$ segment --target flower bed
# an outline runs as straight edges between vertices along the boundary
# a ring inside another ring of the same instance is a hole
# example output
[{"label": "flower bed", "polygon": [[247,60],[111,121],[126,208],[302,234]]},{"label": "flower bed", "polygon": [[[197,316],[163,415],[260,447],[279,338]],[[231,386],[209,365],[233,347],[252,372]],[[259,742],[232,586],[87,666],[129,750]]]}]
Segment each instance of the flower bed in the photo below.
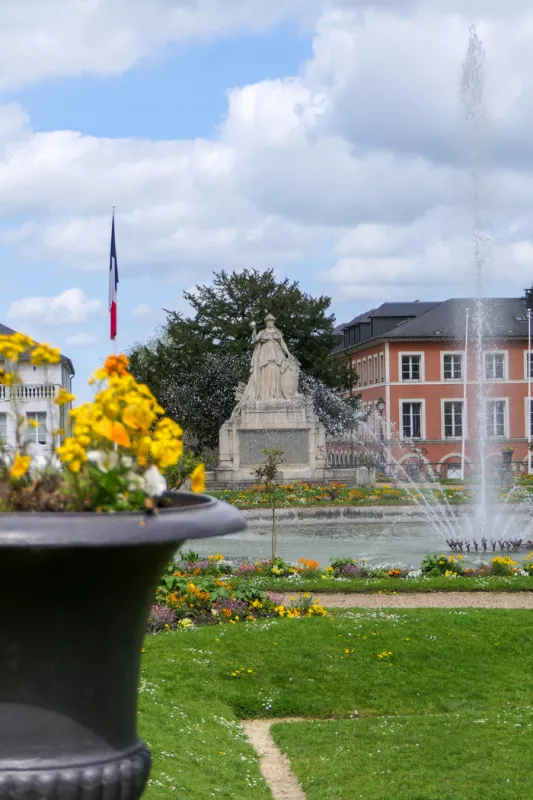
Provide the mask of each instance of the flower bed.
[{"label": "flower bed", "polygon": [[202,559],[192,551],[170,566],[158,589],[156,606],[152,609],[149,625],[150,632],[169,630],[191,623],[238,622],[268,616],[311,616],[323,613],[322,606],[309,595],[301,597],[285,610],[277,599],[266,595],[266,591],[304,590],[308,588],[314,591],[403,591],[422,590],[446,590],[449,581],[458,579],[462,588],[480,590],[509,590],[514,580],[519,590],[533,590],[533,551],[520,561],[508,555],[498,555],[476,567],[467,566],[461,554],[428,554],[417,570],[400,563],[370,564],[363,559],[336,558],[323,570],[316,561],[303,558],[294,563],[280,559],[240,564],[232,563],[219,554]]},{"label": "flower bed", "polygon": [[[288,605],[283,604],[280,598],[269,598],[265,592],[246,581],[241,581],[234,587],[229,577],[246,576],[246,571],[232,565],[219,553],[202,560],[194,552],[182,554],[180,561],[170,564],[160,583],[148,621],[147,632],[153,634],[198,625],[249,622],[266,617],[278,617],[297,618],[328,615],[319,601],[307,593],[297,599],[293,598]],[[314,567],[301,566],[308,574],[312,574]],[[306,564],[318,566],[318,562],[308,562],[302,559]],[[286,572],[280,571],[280,576]]]},{"label": "flower bed", "polygon": [[[422,492],[414,488],[407,489],[388,486],[361,488],[348,488],[344,483],[334,483],[326,485],[301,482],[288,483],[275,486],[274,499],[276,507],[285,507],[343,505],[365,506],[370,505],[413,505],[422,498]],[[242,509],[269,507],[272,502],[271,495],[266,492],[263,484],[257,484],[248,489],[228,489],[211,494]],[[451,487],[423,491],[424,498],[431,502],[442,502],[460,504],[469,502],[472,494],[467,489]]]}]

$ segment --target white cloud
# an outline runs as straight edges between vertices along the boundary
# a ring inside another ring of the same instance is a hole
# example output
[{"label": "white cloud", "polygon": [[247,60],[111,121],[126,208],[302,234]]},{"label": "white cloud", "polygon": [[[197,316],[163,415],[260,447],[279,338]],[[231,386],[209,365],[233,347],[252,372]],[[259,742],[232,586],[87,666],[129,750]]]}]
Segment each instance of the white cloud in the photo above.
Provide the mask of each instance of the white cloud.
[{"label": "white cloud", "polygon": [[25,297],[12,303],[7,314],[7,320],[26,321],[44,323],[52,325],[59,325],[83,322],[91,315],[101,310],[102,304],[100,300],[90,300],[80,288],[74,288],[65,291],[55,297]]},{"label": "white cloud", "polygon": [[[120,274],[138,273],[186,285],[208,279],[212,268],[275,267],[282,275],[298,267],[337,298],[365,299],[435,291],[441,296],[469,290],[472,284],[468,179],[464,135],[457,91],[470,18],[480,15],[479,29],[487,48],[487,141],[491,167],[482,187],[483,214],[493,232],[493,275],[507,264],[505,292],[519,292],[526,277],[528,247],[533,249],[533,77],[533,11],[527,2],[404,0],[375,3],[352,0],[323,0],[323,11],[315,26],[313,54],[297,75],[230,89],[227,115],[214,139],[163,142],[90,137],[71,131],[33,132],[23,111],[16,106],[0,106],[0,215],[23,221],[0,229],[0,239],[31,260],[44,259],[69,270],[107,270],[109,247],[109,197],[117,204],[117,243]],[[71,42],[46,65],[38,46],[22,66],[0,47],[0,73],[13,83],[33,80],[40,70],[119,70],[174,38],[216,35],[243,28],[267,26],[284,14],[298,13],[305,3],[255,0],[202,0],[177,4],[174,0],[133,0],[128,20],[109,26],[126,0],[104,0],[97,4],[73,0],[45,45],[55,48],[75,16]],[[28,32],[29,40],[48,23],[39,8]],[[0,24],[22,25],[22,16],[0,9]],[[102,36],[102,50],[88,47],[96,36]],[[36,302],[40,310],[49,298],[25,299]],[[47,315],[30,304],[32,316]],[[78,41],[84,26],[87,44]]]},{"label": "white cloud", "polygon": [[264,29],[287,17],[308,18],[319,4],[317,0],[225,0],[95,0],[41,0],[17,0],[17,4],[3,1],[0,6],[0,86],[11,87],[56,76],[90,73],[101,75],[120,73],[130,68],[141,58],[161,52],[166,45],[197,38],[208,38]]},{"label": "white cloud", "polygon": [[146,316],[151,314],[152,310],[151,306],[146,303],[142,303],[136,307],[133,312],[133,315],[139,317]]},{"label": "white cloud", "polygon": [[73,347],[85,347],[90,346],[94,344],[98,341],[97,337],[91,335],[84,332],[80,332],[74,335],[66,337],[67,344]]}]

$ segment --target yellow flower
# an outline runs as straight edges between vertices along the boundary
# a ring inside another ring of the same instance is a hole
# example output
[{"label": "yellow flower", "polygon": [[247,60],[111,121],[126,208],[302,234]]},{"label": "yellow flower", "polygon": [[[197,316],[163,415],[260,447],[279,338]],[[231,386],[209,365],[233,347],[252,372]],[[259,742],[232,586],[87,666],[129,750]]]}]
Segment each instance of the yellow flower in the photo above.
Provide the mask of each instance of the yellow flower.
[{"label": "yellow flower", "polygon": [[87,462],[87,454],[84,447],[74,438],[67,438],[61,446],[56,449],[56,452],[62,462],[66,464],[69,470],[74,473],[78,473],[81,468],[81,464]]},{"label": "yellow flower", "polygon": [[27,473],[29,469],[31,461],[31,456],[29,455],[24,456],[16,452],[13,463],[11,467],[10,472],[11,477],[15,478],[19,478],[24,477]]},{"label": "yellow flower", "polygon": [[54,403],[59,406],[62,406],[73,401],[77,398],[74,394],[70,393],[62,387],[61,388],[58,395],[54,400]]},{"label": "yellow flower", "polygon": [[15,334],[11,335],[0,335],[0,355],[4,356],[5,358],[14,362],[17,362],[20,356],[27,348],[27,338],[20,334]]},{"label": "yellow flower", "polygon": [[28,425],[34,428],[38,428],[39,426],[39,422],[35,419],[31,418],[27,420],[28,424]]},{"label": "yellow flower", "polygon": [[9,386],[13,385],[13,383],[18,382],[23,383],[19,376],[13,373],[7,372],[0,368],[0,384],[4,385]]},{"label": "yellow flower", "polygon": [[193,492],[205,492],[205,465],[202,463],[195,468],[190,477]]},{"label": "yellow flower", "polygon": [[41,366],[45,363],[54,364],[58,364],[61,358],[60,350],[47,344],[38,344],[32,351],[30,355],[30,363],[35,366]]}]

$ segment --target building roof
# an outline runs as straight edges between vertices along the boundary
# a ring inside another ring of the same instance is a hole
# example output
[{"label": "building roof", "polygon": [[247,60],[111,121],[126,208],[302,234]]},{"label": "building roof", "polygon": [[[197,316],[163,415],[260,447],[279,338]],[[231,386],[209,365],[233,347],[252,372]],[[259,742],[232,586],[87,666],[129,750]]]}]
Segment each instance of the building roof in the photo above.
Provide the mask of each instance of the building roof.
[{"label": "building roof", "polygon": [[527,319],[524,301],[520,298],[489,298],[478,300],[470,298],[453,298],[434,305],[424,313],[416,317],[397,324],[392,330],[385,334],[385,338],[398,339],[408,338],[439,339],[460,339],[464,337],[466,321],[466,310],[469,309],[470,319],[469,330],[472,336],[474,331],[476,303],[480,302],[484,319],[484,335],[495,338],[506,337],[514,337],[521,338],[527,336]]},{"label": "building roof", "polygon": [[[474,336],[475,326],[475,312],[479,301],[485,321],[483,335],[487,337],[500,338],[525,338],[527,334],[527,312],[523,298],[484,298],[478,301],[474,298],[453,298],[439,302],[386,302],[377,308],[360,314],[349,323],[339,326],[339,334],[356,324],[380,320],[379,324],[372,325],[372,336],[345,347],[343,340],[331,351],[332,356],[366,346],[377,339],[429,339],[460,340],[464,338],[467,307],[470,315],[469,334]],[[389,318],[390,325],[386,326]]]},{"label": "building roof", "polygon": [[376,317],[390,317],[419,316],[439,304],[439,301],[424,302],[415,301],[411,302],[388,302],[384,303],[376,309],[368,312],[369,316]]}]

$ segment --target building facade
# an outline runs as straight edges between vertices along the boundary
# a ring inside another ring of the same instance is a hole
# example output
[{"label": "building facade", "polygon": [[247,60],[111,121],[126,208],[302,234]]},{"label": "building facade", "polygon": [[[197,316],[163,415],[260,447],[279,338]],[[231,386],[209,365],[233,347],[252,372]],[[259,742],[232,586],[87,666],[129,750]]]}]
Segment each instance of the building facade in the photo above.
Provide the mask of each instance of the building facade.
[{"label": "building facade", "polygon": [[[464,436],[465,472],[474,467],[481,457],[478,446],[480,426],[486,442],[484,458],[495,465],[502,464],[502,450],[512,447],[515,468],[528,465],[528,439],[533,421],[533,408],[528,406],[529,390],[528,371],[533,365],[528,349],[527,313],[523,299],[505,298],[481,301],[481,329],[479,329],[475,300],[456,299],[432,303],[387,303],[356,318],[339,329],[342,340],[334,353],[336,358],[350,358],[357,371],[364,412],[371,412],[371,427],[362,434],[367,439],[379,439],[389,464],[426,465],[427,471],[446,477],[459,477]],[[477,358],[478,330],[481,330],[481,360]],[[481,399],[478,389],[479,378],[482,385]]]},{"label": "building facade", "polygon": [[[17,423],[23,417],[23,435],[31,443],[33,452],[38,453],[51,447],[54,431],[66,431],[68,424],[70,404],[59,406],[53,402],[62,387],[71,392],[72,380],[74,376],[73,364],[69,358],[62,355],[59,364],[38,366],[31,365],[27,356],[23,355],[18,362],[18,372],[22,382],[12,386],[0,385],[0,442],[5,446],[14,447],[17,439]],[[0,324],[0,335],[10,335],[14,333],[12,329]],[[61,439],[64,434],[60,434],[56,437]]]}]

